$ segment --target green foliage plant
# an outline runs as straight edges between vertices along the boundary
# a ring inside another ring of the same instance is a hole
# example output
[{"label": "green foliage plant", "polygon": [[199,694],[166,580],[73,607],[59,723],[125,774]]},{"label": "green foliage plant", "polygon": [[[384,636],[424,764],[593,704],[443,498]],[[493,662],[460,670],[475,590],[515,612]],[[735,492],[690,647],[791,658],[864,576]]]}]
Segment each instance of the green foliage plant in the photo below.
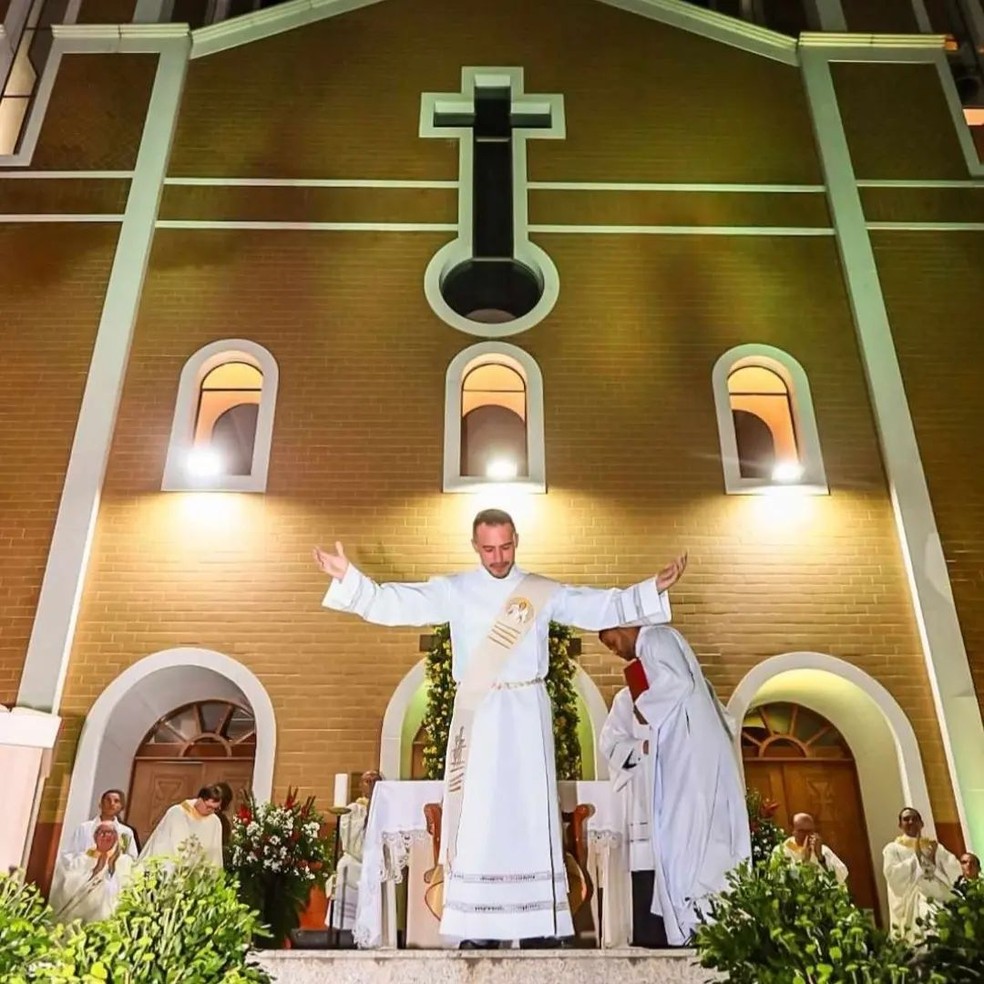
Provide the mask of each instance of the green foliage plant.
[{"label": "green foliage plant", "polygon": [[[582,766],[578,729],[579,719],[575,681],[577,664],[570,651],[575,634],[570,627],[551,622],[549,634],[549,670],[545,683],[552,704],[557,775],[558,780],[580,779]],[[452,674],[452,650],[449,625],[436,626],[432,643],[426,658],[426,675],[428,683],[427,707],[423,721],[428,739],[422,752],[426,778],[442,780],[456,687]]]}]

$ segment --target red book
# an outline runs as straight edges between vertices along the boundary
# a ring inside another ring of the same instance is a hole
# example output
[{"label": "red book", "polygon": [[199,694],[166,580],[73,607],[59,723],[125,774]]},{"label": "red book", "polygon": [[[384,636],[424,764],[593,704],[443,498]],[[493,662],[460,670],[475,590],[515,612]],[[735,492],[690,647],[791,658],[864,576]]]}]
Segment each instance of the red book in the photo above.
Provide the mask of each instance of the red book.
[{"label": "red book", "polygon": [[644,693],[649,689],[649,682],[646,676],[644,668],[641,662],[638,658],[634,658],[627,662],[623,671],[625,679],[634,702]]}]

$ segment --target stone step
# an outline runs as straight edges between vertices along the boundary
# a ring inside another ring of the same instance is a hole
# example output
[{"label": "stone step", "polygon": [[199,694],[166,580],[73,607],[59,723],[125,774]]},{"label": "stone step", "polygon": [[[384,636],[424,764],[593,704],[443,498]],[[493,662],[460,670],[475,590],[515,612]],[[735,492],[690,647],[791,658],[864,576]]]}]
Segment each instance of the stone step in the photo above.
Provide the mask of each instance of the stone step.
[{"label": "stone step", "polygon": [[440,984],[653,984],[703,984],[715,976],[696,965],[693,952],[687,950],[655,951],[627,948],[610,950],[562,950],[434,951],[413,950],[331,951],[293,950],[265,952],[258,956],[258,962],[268,970],[278,984]]}]

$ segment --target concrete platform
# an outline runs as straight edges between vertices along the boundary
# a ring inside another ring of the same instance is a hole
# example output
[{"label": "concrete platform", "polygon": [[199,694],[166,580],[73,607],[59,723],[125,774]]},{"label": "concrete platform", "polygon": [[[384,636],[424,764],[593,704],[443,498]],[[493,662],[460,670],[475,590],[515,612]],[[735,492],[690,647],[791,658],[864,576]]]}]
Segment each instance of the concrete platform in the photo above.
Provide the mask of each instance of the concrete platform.
[{"label": "concrete platform", "polygon": [[352,951],[275,951],[262,953],[258,959],[279,984],[452,984],[614,984],[701,984],[714,979],[712,972],[700,968],[694,961],[693,951],[652,951],[628,948],[615,950],[504,950],[489,952],[398,950]]}]

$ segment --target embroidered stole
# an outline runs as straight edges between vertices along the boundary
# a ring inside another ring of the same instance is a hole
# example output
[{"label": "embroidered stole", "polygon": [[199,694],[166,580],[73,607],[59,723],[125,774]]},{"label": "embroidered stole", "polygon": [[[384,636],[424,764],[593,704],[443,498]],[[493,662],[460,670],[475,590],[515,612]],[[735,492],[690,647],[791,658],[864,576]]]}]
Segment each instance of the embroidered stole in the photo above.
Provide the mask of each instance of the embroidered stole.
[{"label": "embroidered stole", "polygon": [[558,586],[556,582],[538,575],[526,574],[497,615],[487,635],[473,652],[466,671],[457,689],[449,735],[449,745],[446,762],[441,844],[442,861],[450,872],[453,868],[474,718],[478,707],[487,694],[492,690],[515,648],[535,625],[537,616]]}]

